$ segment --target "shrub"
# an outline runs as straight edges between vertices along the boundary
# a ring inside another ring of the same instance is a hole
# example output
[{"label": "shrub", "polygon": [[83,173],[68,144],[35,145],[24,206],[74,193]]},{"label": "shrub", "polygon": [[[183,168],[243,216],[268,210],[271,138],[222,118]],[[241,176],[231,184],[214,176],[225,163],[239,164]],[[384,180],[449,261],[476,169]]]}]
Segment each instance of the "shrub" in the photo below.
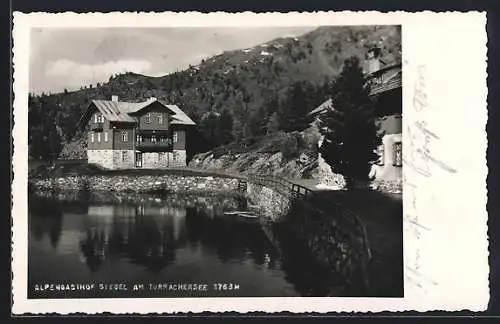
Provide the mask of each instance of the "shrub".
[{"label": "shrub", "polygon": [[280,147],[280,151],[283,155],[284,159],[289,160],[299,157],[300,151],[299,142],[300,134],[295,133],[292,133],[286,134],[286,137],[282,143]]}]

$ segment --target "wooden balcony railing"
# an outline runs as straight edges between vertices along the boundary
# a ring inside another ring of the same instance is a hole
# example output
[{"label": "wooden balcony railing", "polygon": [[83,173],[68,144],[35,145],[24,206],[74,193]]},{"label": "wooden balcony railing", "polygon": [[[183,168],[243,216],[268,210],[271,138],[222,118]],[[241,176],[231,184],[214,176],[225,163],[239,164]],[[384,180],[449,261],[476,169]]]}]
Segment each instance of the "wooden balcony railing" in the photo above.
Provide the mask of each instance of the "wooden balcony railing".
[{"label": "wooden balcony railing", "polygon": [[90,127],[91,130],[94,131],[102,131],[103,129],[103,123],[92,123]]},{"label": "wooden balcony railing", "polygon": [[402,87],[402,79],[400,78],[396,78],[394,79],[384,83],[371,85],[370,90],[370,95],[375,95],[391,90]]},{"label": "wooden balcony railing", "polygon": [[171,142],[165,141],[163,142],[159,141],[155,142],[145,141],[138,141],[140,142],[136,142],[136,149],[147,151],[167,152],[171,152],[173,150],[173,146]]}]

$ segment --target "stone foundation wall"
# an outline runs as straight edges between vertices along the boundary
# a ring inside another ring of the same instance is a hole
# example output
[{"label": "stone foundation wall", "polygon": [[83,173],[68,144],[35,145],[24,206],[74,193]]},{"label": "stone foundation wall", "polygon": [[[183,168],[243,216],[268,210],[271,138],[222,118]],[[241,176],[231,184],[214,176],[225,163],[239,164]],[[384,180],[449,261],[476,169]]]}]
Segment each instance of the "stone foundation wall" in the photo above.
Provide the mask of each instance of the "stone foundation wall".
[{"label": "stone foundation wall", "polygon": [[113,169],[113,150],[88,150],[87,153],[88,163],[97,165],[103,168],[109,169]]},{"label": "stone foundation wall", "polygon": [[131,169],[135,168],[135,151],[133,150],[113,150],[113,169]]},{"label": "stone foundation wall", "polygon": [[156,152],[144,152],[146,153],[142,153],[142,168],[146,168],[161,169],[167,168],[169,166],[169,162],[171,159],[171,153],[167,152],[162,153]]},{"label": "stone foundation wall", "polygon": [[[88,150],[87,152],[88,164],[95,164],[106,169],[131,169],[135,168],[135,150]],[[187,167],[186,158],[186,150],[175,150],[172,152],[166,152],[162,153],[154,152],[146,152],[142,153],[142,168],[163,169],[170,167]],[[125,151],[125,157],[124,159],[123,153]]]},{"label": "stone foundation wall", "polygon": [[187,159],[186,154],[186,150],[173,150],[171,158],[169,164],[172,167],[185,167],[187,166],[186,159]]}]

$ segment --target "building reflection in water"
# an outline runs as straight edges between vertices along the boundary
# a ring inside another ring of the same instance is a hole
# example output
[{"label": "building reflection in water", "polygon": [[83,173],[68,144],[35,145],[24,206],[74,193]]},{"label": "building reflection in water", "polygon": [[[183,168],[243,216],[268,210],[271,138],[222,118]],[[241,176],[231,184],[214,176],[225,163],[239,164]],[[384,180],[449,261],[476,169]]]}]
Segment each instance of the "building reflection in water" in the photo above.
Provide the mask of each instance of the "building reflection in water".
[{"label": "building reflection in water", "polygon": [[126,258],[129,262],[141,265],[150,271],[156,272],[161,270],[175,260],[175,250],[183,229],[182,220],[185,216],[185,211],[165,206],[141,205],[103,205],[89,206],[89,210],[85,225],[86,234],[80,245],[89,267],[92,271],[96,271],[105,260],[116,258]]},{"label": "building reflection in water", "polygon": [[[264,267],[275,268],[279,255],[262,230],[258,221],[249,221],[233,216],[224,216],[225,205],[224,201],[217,203],[199,196],[195,201],[190,200],[184,203],[166,204],[144,203],[132,205],[90,205],[85,223],[85,236],[79,245],[90,270],[97,271],[104,261],[116,258],[125,258],[132,263],[140,265],[153,272],[158,272],[176,260],[176,250],[187,247],[196,251],[201,245],[203,250],[216,254],[221,262],[251,260],[256,265]],[[231,207],[238,206],[239,202],[232,202]]]},{"label": "building reflection in water", "polygon": [[121,204],[78,202],[68,204],[55,200],[46,199],[30,202],[29,233],[36,242],[48,237],[53,250],[62,242],[61,235],[75,238],[68,241],[75,249],[66,249],[66,253],[76,253],[92,272],[98,272],[104,264],[110,265],[106,271],[120,271],[113,266],[115,260],[126,261],[119,263],[121,267],[127,267],[127,263],[138,265],[145,270],[153,273],[158,272],[175,263],[181,264],[186,257],[201,263],[198,266],[203,269],[214,261],[226,263],[229,268],[234,264],[247,266],[251,269],[277,271],[303,296],[318,296],[332,294],[328,287],[338,287],[340,296],[343,290],[342,276],[331,276],[331,271],[315,265],[305,245],[293,239],[292,235],[261,223],[258,219],[250,219],[233,215],[224,215],[224,211],[246,209],[245,202],[226,197],[168,197],[161,199],[148,197],[143,200]]}]

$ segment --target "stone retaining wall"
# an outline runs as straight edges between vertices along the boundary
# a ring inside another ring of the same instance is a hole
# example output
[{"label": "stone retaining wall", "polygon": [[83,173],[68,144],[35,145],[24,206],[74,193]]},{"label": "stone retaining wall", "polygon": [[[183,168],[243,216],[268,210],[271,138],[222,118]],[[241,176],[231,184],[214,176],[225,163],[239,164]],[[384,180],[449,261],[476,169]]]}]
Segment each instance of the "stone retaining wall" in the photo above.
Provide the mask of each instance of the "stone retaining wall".
[{"label": "stone retaining wall", "polygon": [[352,214],[337,205],[329,205],[315,201],[306,201],[294,198],[291,193],[279,192],[273,189],[249,183],[247,187],[247,197],[250,203],[255,204],[267,219],[285,229],[292,235],[300,238],[312,253],[316,261],[358,287],[361,294],[368,288],[368,279],[367,268],[370,256],[367,249],[369,243],[364,241],[363,230],[352,223]]},{"label": "stone retaining wall", "polygon": [[71,190],[107,191],[114,192],[134,192],[143,193],[160,192],[187,193],[233,193],[237,192],[238,186],[238,180],[227,178],[201,177],[189,176],[189,177],[169,175],[163,176],[69,176],[51,179],[30,180],[30,188],[36,191]]},{"label": "stone retaining wall", "polygon": [[291,198],[284,194],[278,192],[274,189],[259,185],[250,183],[248,183],[246,193],[247,197],[251,203],[257,205],[260,210],[261,210],[262,214],[274,222],[278,222],[282,221],[287,214],[290,208]]}]

